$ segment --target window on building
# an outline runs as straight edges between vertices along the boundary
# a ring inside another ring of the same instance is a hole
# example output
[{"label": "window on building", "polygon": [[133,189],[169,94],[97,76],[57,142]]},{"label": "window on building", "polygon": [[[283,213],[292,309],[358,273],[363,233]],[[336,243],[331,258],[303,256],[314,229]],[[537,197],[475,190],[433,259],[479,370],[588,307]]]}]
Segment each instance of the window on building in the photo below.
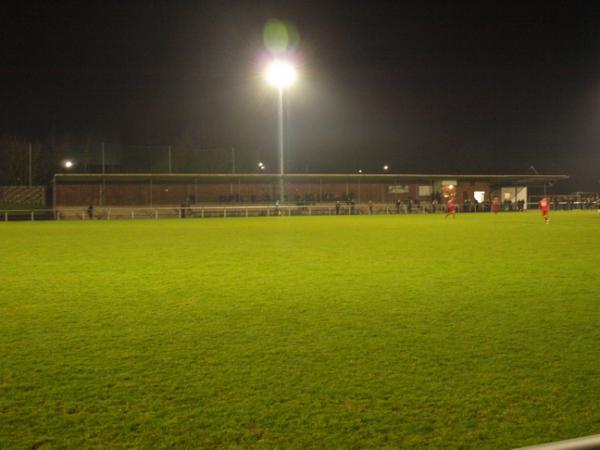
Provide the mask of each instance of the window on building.
[{"label": "window on building", "polygon": [[422,197],[429,196],[431,196],[433,189],[431,185],[419,185],[418,188],[418,195]]},{"label": "window on building", "polygon": [[479,203],[483,203],[485,200],[485,191],[474,191],[474,199]]},{"label": "window on building", "polygon": [[388,187],[388,193],[391,194],[398,194],[409,193],[409,185],[391,185],[389,186]]}]

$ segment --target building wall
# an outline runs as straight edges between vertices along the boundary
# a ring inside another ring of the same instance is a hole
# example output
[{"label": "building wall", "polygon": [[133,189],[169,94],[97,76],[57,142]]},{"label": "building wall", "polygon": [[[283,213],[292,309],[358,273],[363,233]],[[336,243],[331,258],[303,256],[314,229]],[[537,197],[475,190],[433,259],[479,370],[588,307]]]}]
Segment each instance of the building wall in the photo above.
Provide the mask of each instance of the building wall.
[{"label": "building wall", "polygon": [[467,198],[470,202],[474,200],[474,191],[485,191],[485,200],[491,200],[491,191],[489,183],[479,182],[459,182],[457,185],[457,193],[456,197],[458,202],[463,203]]},{"label": "building wall", "polygon": [[[137,204],[144,205],[149,204],[151,194],[149,185],[130,183],[107,183],[103,185],[98,183],[98,191],[103,193],[102,204],[109,205],[126,205]],[[91,203],[95,205],[99,203]]]},{"label": "building wall", "polygon": [[0,203],[18,205],[31,205],[44,206],[46,201],[46,188],[43,186],[23,186],[20,185],[16,186],[0,186]]},{"label": "building wall", "polygon": [[[196,203],[216,203],[235,202],[254,203],[275,201],[278,195],[278,185],[277,181],[220,183],[195,181],[189,182],[107,182],[67,183],[57,182],[55,192],[56,206],[74,206],[93,205],[116,206],[153,205],[179,205],[185,201]],[[397,200],[411,200],[430,201],[431,195],[419,195],[419,186],[431,186],[434,193],[438,188],[432,183],[425,182],[417,183],[392,183],[388,182],[376,183],[360,183],[354,180],[350,182],[343,181],[323,183],[316,180],[286,182],[284,186],[286,201],[293,202],[306,201],[326,201],[345,200],[352,197],[356,202],[393,203]],[[482,182],[468,182],[456,184],[456,201],[463,202],[465,198],[473,199],[473,191],[484,190],[488,199],[490,191],[490,184]],[[407,188],[406,192],[399,192],[403,186]],[[390,192],[390,186],[394,186],[394,191]]]},{"label": "building wall", "polygon": [[68,184],[56,184],[54,195],[56,205],[68,206],[97,205],[101,205],[101,185],[94,183],[80,183],[78,184],[70,183]]}]

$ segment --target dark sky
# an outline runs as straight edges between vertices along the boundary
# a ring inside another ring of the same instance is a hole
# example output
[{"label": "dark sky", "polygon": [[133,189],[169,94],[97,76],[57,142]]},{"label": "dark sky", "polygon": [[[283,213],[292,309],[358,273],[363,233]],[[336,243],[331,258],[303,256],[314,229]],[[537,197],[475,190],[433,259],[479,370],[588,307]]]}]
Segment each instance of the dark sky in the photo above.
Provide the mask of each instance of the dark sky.
[{"label": "dark sky", "polygon": [[2,7],[0,57],[0,133],[40,138],[52,132],[89,134],[103,140],[135,144],[169,144],[185,138],[200,146],[238,149],[275,160],[275,93],[265,83],[260,73],[269,56],[262,43],[262,28],[270,17],[294,21],[302,40],[293,57],[302,72],[299,82],[290,90],[288,100],[288,171],[350,171],[359,168],[375,171],[388,162],[396,172],[525,172],[532,163],[542,173],[569,173],[578,180],[577,187],[597,190],[600,173],[600,13],[592,2],[495,3],[473,2],[385,2],[281,1],[151,2],[21,2]]}]

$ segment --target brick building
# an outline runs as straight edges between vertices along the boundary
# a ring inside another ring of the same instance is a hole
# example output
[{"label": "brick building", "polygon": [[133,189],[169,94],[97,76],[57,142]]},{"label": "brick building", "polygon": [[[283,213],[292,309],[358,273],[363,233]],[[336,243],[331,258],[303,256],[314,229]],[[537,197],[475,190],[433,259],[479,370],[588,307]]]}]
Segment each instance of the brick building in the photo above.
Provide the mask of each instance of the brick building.
[{"label": "brick building", "polygon": [[[53,181],[53,202],[55,207],[95,205],[100,206],[148,206],[179,205],[186,201],[195,204],[240,203],[253,204],[273,202],[278,198],[279,175],[273,174],[56,174]],[[440,201],[449,196],[454,196],[459,203],[476,200],[481,202],[490,200],[493,195],[505,200],[527,200],[528,187],[537,187],[569,178],[565,175],[469,175],[447,174],[285,174],[284,181],[286,202],[330,202],[338,200],[353,200],[358,203],[370,201],[378,203],[393,203],[397,200],[428,202],[437,197]]]}]

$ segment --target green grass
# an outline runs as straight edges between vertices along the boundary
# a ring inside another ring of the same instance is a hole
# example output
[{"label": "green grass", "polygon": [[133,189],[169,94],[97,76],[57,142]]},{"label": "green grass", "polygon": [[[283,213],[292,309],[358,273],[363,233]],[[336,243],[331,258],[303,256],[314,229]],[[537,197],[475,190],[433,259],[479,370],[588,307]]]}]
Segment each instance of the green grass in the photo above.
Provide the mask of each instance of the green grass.
[{"label": "green grass", "polygon": [[275,448],[507,448],[600,433],[600,217],[597,213],[552,213],[553,223],[545,225],[538,213],[460,215],[456,220],[435,216],[328,217],[90,222],[0,223],[0,448]]}]

